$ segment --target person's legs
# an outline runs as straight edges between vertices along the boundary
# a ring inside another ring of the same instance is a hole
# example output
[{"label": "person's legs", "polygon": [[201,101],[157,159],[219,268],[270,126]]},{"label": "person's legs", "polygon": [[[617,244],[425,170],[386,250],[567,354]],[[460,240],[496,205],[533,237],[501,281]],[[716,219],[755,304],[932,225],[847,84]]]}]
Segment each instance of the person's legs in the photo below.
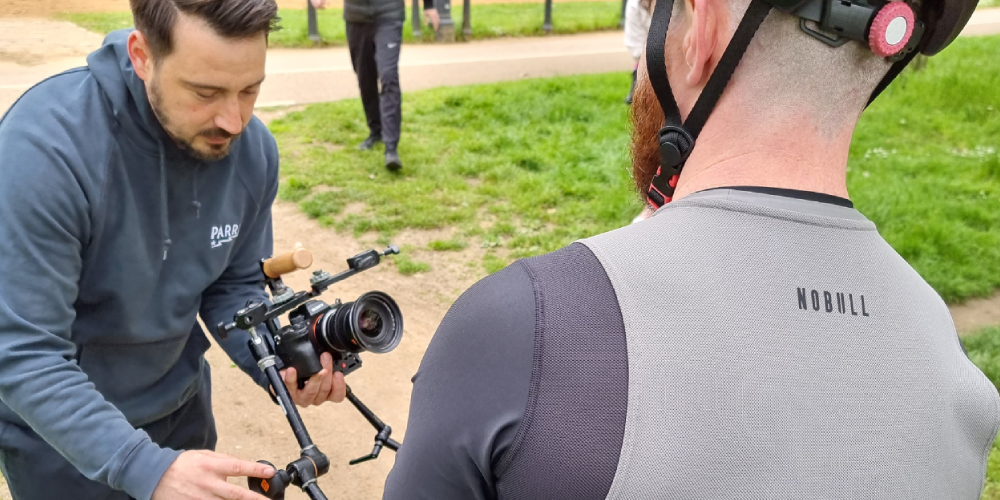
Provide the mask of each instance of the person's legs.
[{"label": "person's legs", "polygon": [[625,100],[625,104],[631,105],[633,100],[634,94],[635,89],[637,81],[638,62],[637,60],[636,66],[632,72],[631,76],[632,78],[630,90]]},{"label": "person's legs", "polygon": [[375,43],[375,56],[381,88],[380,100],[383,137],[386,147],[386,167],[394,170],[401,167],[398,156],[396,152],[400,136],[401,120],[401,93],[398,73],[398,69],[402,37],[403,21],[381,21],[376,24]]},{"label": "person's legs", "polygon": [[[104,484],[90,480],[81,473],[31,429],[6,423],[0,423],[0,470],[8,484],[13,500],[83,499],[90,500],[130,500],[129,496]],[[217,437],[211,405],[211,382],[206,362],[206,369],[198,394],[178,410],[167,417],[142,427],[154,442],[165,447],[179,450],[202,449],[215,449]]]},{"label": "person's legs", "polygon": [[353,67],[357,75],[360,93],[367,122],[370,132],[370,138],[362,145],[362,149],[369,149],[382,135],[382,121],[380,115],[380,104],[378,79],[379,75],[376,60],[376,42],[375,38],[376,24],[346,22],[346,34]]}]

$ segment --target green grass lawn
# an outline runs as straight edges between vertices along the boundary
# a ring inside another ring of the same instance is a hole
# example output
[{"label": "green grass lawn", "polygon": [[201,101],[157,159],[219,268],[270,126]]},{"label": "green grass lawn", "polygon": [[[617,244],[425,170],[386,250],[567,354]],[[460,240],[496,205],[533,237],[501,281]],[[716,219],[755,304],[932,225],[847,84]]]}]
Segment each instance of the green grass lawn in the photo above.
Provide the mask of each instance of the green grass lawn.
[{"label": "green grass lawn", "polygon": [[1000,286],[1000,91],[1000,37],[962,38],[941,54],[929,60],[922,70],[908,73],[865,113],[852,145],[848,188],[860,210],[877,223],[883,236],[950,302],[974,296],[986,296]]},{"label": "green grass lawn", "polygon": [[[1000,327],[995,327],[964,338],[963,341],[970,358],[994,384],[1000,387]],[[988,459],[988,466],[985,489],[982,496],[982,500],[1000,500],[1000,442],[995,441]]]},{"label": "green grass lawn", "polygon": [[446,252],[471,243],[490,249],[485,265],[489,271],[507,264],[503,257],[520,257],[553,250],[580,236],[606,231],[628,221],[641,207],[628,188],[626,133],[626,107],[622,102],[630,81],[626,73],[429,90],[403,96],[403,175],[392,175],[383,170],[380,151],[362,152],[353,149],[368,133],[357,99],[316,105],[271,123],[283,155],[281,197],[301,203],[304,212],[340,229],[361,233],[372,230],[389,235],[406,228],[429,229],[450,226],[460,227],[459,240],[433,243],[430,248]]},{"label": "green grass lawn", "polygon": [[[484,264],[492,271],[514,258],[550,251],[578,239],[627,224],[640,208],[628,179],[626,106],[622,102],[630,78],[624,73],[437,89],[407,94],[404,98],[403,176],[389,175],[382,168],[379,153],[353,150],[367,133],[360,102],[352,100],[316,105],[271,123],[283,155],[282,197],[299,203],[308,214],[340,229],[360,233],[372,230],[388,235],[405,228],[459,227],[465,241],[495,250]],[[849,187],[858,208],[877,223],[883,236],[950,302],[988,294],[1000,286],[1000,96],[1000,37],[962,38],[918,72],[909,71],[866,112],[851,149]]]},{"label": "green grass lawn", "polygon": [[[477,39],[511,36],[530,36],[543,34],[544,9],[542,2],[534,3],[494,4],[476,5],[472,10],[472,38]],[[561,34],[617,29],[620,16],[621,3],[617,1],[589,2],[562,2],[553,4],[553,32]],[[283,9],[278,13],[282,19],[282,29],[271,35],[271,45],[275,47],[310,47],[315,45],[308,39],[307,16],[305,9]],[[110,13],[64,14],[62,18],[75,23],[89,30],[104,34],[118,29],[132,27],[131,12],[108,12]],[[317,19],[323,45],[346,45],[345,27],[341,9],[326,9],[318,12]],[[453,15],[456,26],[456,35],[461,39],[462,3],[453,4]],[[414,41],[409,17],[404,26],[404,41],[410,42]],[[422,33],[422,41],[433,41],[433,33],[425,27]]]}]

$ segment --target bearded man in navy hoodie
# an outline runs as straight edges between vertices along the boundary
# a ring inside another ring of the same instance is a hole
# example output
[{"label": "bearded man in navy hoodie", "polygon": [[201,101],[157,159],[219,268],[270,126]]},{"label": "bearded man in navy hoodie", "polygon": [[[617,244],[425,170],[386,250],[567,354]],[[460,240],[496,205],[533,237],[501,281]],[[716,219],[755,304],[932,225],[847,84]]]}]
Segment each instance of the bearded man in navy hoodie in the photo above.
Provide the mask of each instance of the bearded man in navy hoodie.
[{"label": "bearded man in navy hoodie", "polygon": [[[272,254],[271,206],[278,187],[278,152],[272,135],[251,113],[264,76],[268,33],[277,26],[275,0],[130,0],[137,29],[112,32],[84,66],[55,76],[30,89],[0,121],[0,444],[0,468],[16,500],[64,499],[264,498],[225,481],[234,476],[271,477],[273,468],[215,453],[216,433],[211,409],[210,372],[203,353],[211,346],[196,317],[211,325],[227,320],[250,299],[266,299],[259,260]],[[325,357],[325,369],[302,388],[288,384],[296,403],[303,406],[344,399],[346,385]],[[245,332],[235,332],[226,339],[215,339],[233,360],[262,387],[268,386],[246,346]]]}]

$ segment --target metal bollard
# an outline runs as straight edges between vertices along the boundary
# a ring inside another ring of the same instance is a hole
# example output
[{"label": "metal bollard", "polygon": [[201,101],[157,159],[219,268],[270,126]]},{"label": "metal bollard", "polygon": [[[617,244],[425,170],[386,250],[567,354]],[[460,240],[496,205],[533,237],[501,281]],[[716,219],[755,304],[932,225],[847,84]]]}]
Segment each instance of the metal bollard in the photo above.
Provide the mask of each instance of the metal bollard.
[{"label": "metal bollard", "polygon": [[551,33],[553,29],[552,22],[552,0],[545,0],[545,15],[543,27],[543,31],[547,34]]},{"label": "metal bollard", "polygon": [[317,15],[315,7],[312,5],[311,1],[307,0],[308,37],[313,43],[317,45],[322,41],[318,31]]},{"label": "metal bollard", "polygon": [[463,5],[463,34],[467,39],[471,38],[472,34],[471,23],[471,0],[464,0]]}]

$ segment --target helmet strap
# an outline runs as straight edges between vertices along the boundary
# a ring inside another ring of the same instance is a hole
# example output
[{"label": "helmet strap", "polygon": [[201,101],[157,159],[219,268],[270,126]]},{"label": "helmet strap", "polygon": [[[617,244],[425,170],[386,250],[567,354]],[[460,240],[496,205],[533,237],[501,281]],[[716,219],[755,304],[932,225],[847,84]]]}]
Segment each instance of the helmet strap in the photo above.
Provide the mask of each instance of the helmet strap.
[{"label": "helmet strap", "polygon": [[665,59],[665,47],[667,30],[672,14],[674,0],[658,0],[654,8],[646,47],[647,69],[651,85],[664,112],[665,124],[659,133],[660,165],[647,192],[647,200],[656,209],[671,201],[682,169],[695,145],[696,140],[723,93],[758,28],[771,10],[772,5],[764,0],[752,0],[731,41],[686,120],[682,122],[679,110],[668,81]]},{"label": "helmet strap", "polygon": [[907,66],[916,56],[919,52],[913,51],[906,55],[903,59],[895,62],[876,88],[873,92],[866,106],[866,108],[870,105]]}]

